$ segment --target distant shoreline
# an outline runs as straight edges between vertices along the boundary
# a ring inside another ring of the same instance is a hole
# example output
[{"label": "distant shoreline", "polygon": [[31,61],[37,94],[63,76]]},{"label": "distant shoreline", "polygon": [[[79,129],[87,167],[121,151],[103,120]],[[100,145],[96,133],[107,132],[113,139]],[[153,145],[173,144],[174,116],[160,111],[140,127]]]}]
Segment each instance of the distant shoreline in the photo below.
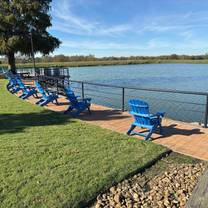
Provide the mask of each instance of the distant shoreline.
[{"label": "distant shoreline", "polygon": [[[205,59],[201,60],[122,60],[102,61],[80,61],[74,62],[76,61],[70,62],[40,62],[36,63],[36,67],[38,68],[57,67],[76,67],[95,66],[104,66],[123,65],[128,65],[147,64],[208,64],[208,59]],[[17,64],[17,68],[31,68],[33,67],[33,63],[27,63],[23,64]],[[7,67],[7,65],[5,64],[0,64],[0,67]]]}]

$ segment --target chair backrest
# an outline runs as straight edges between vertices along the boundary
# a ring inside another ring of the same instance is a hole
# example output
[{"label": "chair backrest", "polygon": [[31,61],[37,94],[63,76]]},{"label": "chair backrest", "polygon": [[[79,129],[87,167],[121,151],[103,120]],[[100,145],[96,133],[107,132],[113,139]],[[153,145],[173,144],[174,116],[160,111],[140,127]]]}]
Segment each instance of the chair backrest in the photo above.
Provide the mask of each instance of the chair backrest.
[{"label": "chair backrest", "polygon": [[74,105],[76,105],[78,102],[77,98],[74,93],[71,89],[72,88],[68,87],[64,89],[65,91],[65,93],[70,102]]},{"label": "chair backrest", "polygon": [[150,115],[149,111],[149,107],[148,103],[144,102],[146,101],[138,100],[129,100],[130,111],[132,115],[133,114],[137,123],[144,125],[151,125],[150,122],[150,118],[149,120]]},{"label": "chair backrest", "polygon": [[7,72],[4,74],[5,78],[9,80],[17,78],[17,76],[8,71],[9,72]]},{"label": "chair backrest", "polygon": [[20,78],[16,78],[17,85],[21,88],[21,89],[26,90],[26,88],[24,84],[21,80]]},{"label": "chair backrest", "polygon": [[45,98],[47,97],[46,93],[39,82],[37,81],[35,81],[35,85],[39,93]]},{"label": "chair backrest", "polygon": [[22,88],[23,88],[22,83],[19,82],[22,80],[18,80],[21,78],[17,75],[15,75],[10,72],[11,71],[7,71],[4,75],[5,78],[9,80],[9,85],[15,86],[18,85]]},{"label": "chair backrest", "polygon": [[10,85],[15,86],[18,84],[17,81],[17,79],[15,78],[8,77],[9,83]]}]

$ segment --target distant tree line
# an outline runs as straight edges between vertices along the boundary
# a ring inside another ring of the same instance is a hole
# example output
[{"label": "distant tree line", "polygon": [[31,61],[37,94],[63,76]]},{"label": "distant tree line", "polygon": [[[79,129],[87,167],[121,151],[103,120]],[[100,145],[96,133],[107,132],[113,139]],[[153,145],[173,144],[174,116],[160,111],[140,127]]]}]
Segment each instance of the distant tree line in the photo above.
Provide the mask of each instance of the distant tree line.
[{"label": "distant tree line", "polygon": [[[201,60],[208,59],[208,54],[202,55],[180,55],[174,54],[170,55],[150,56],[131,56],[127,57],[123,56],[119,57],[112,56],[99,58],[94,56],[95,55],[85,55],[87,56],[81,55],[68,56],[61,54],[59,54],[61,55],[36,57],[36,62],[38,63],[57,62],[77,62],[96,61],[104,61],[131,60]],[[32,62],[32,61],[31,57],[17,55],[16,58],[16,63],[28,63]],[[0,58],[0,63],[5,63],[7,62],[6,58]]]}]

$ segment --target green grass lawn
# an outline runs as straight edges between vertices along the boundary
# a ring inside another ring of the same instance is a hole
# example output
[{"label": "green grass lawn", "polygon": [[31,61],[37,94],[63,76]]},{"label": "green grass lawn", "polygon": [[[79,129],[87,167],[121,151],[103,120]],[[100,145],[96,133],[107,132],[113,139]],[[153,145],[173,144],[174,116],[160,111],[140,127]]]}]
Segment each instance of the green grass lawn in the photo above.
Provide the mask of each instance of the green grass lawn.
[{"label": "green grass lawn", "polygon": [[137,171],[150,161],[166,150],[165,148],[150,142],[145,142],[140,140],[107,130],[102,129],[78,120],[70,118],[66,115],[59,114],[28,103],[7,92],[6,87],[6,81],[0,79],[0,207],[21,207],[51,207],[82,207],[90,200],[97,196],[98,193],[108,188],[114,183],[119,182],[132,172]]}]

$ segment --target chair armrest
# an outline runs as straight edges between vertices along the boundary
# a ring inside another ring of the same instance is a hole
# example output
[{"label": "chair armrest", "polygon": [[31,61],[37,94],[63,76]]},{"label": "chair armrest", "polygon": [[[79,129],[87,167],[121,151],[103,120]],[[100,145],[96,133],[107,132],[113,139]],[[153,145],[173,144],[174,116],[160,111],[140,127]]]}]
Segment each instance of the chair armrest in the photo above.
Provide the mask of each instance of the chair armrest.
[{"label": "chair armrest", "polygon": [[26,86],[26,88],[31,89],[36,89],[36,87],[30,86]]},{"label": "chair armrest", "polygon": [[155,115],[151,115],[150,118],[151,120],[156,119],[158,119],[159,116]]},{"label": "chair armrest", "polygon": [[132,115],[143,117],[148,118],[150,118],[154,115],[150,114],[142,114],[136,113],[132,111],[128,112]]},{"label": "chair armrest", "polygon": [[57,94],[57,92],[52,90],[47,90],[49,89],[45,90],[46,91],[48,95],[53,94]]},{"label": "chair armrest", "polygon": [[85,98],[82,100],[86,103],[90,103],[91,102],[91,98]]},{"label": "chair armrest", "polygon": [[165,113],[166,112],[158,112],[154,115],[157,116],[164,117]]},{"label": "chair armrest", "polygon": [[92,98],[84,98],[83,100],[89,101],[90,103],[91,99]]},{"label": "chair armrest", "polygon": [[27,88],[29,89],[36,88],[29,85],[24,85],[26,89]]},{"label": "chair armrest", "polygon": [[[76,100],[81,101],[85,101],[90,102],[91,100],[91,98],[80,98]],[[81,96],[77,96],[75,97],[79,97]]]},{"label": "chair armrest", "polygon": [[157,112],[156,114],[152,114],[150,115],[150,119],[157,119],[161,117],[161,118],[164,117],[165,112]]}]

